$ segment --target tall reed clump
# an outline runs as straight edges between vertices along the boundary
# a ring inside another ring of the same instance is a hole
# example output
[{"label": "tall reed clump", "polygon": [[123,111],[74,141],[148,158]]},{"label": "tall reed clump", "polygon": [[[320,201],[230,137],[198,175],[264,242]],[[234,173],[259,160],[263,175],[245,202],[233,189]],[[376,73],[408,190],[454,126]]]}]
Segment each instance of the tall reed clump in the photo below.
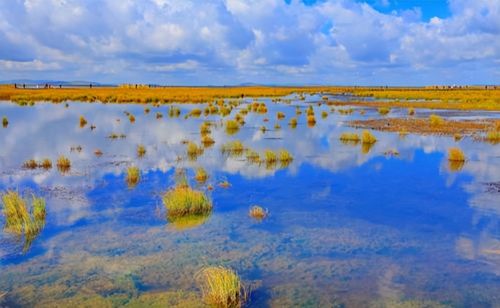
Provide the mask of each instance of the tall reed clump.
[{"label": "tall reed clump", "polygon": [[345,132],[341,134],[340,139],[343,142],[351,142],[356,143],[360,141],[360,138],[358,134],[354,133],[349,133]]},{"label": "tall reed clump", "polygon": [[429,121],[430,125],[434,126],[438,126],[443,125],[445,121],[444,120],[443,118],[437,115],[433,114],[432,113],[429,117]]},{"label": "tall reed clump", "polygon": [[80,116],[79,121],[79,125],[81,128],[85,127],[88,122],[87,121],[84,116]]},{"label": "tall reed clump", "polygon": [[127,168],[126,177],[126,181],[129,187],[133,187],[137,185],[140,180],[140,172],[139,168],[135,166],[132,166]]},{"label": "tall reed clump", "polygon": [[465,162],[466,158],[465,155],[462,150],[456,147],[455,147],[448,149],[448,159],[449,161],[458,162]]},{"label": "tall reed clump", "polygon": [[137,156],[140,158],[144,157],[144,156],[146,153],[146,149],[144,145],[138,145],[137,148]]},{"label": "tall reed clump", "polygon": [[379,110],[378,111],[380,115],[385,115],[389,114],[390,110],[390,108],[386,107],[381,107],[377,109]]},{"label": "tall reed clump", "polygon": [[2,119],[2,124],[3,128],[9,127],[8,126],[9,122],[7,117],[4,116]]},{"label": "tall reed clump", "polygon": [[167,218],[174,219],[178,217],[197,215],[206,215],[211,213],[212,209],[212,204],[210,200],[202,191],[194,190],[186,183],[182,185],[180,183],[165,193],[162,200],[167,210]]},{"label": "tall reed clump", "polygon": [[251,207],[249,211],[249,216],[253,218],[258,220],[262,220],[267,217],[268,213],[268,211],[262,207],[257,205],[255,205]]},{"label": "tall reed clump", "polygon": [[224,308],[235,308],[242,307],[247,297],[245,288],[236,272],[231,269],[220,266],[215,266],[202,269],[197,275],[204,302],[210,306]]},{"label": "tall reed clump", "polygon": [[366,130],[365,130],[362,132],[361,141],[363,144],[374,144],[377,140],[377,139],[370,131]]},{"label": "tall reed clump", "polygon": [[204,183],[208,179],[208,175],[205,169],[201,167],[196,170],[195,179],[200,183]]},{"label": "tall reed clump", "polygon": [[41,232],[45,225],[46,213],[45,199],[31,195],[31,201],[24,199],[15,191],[8,191],[2,195],[3,211],[5,218],[5,231],[21,236],[24,236],[24,252],[30,247],[32,240]]},{"label": "tall reed clump", "polygon": [[61,173],[67,173],[71,168],[71,161],[66,157],[62,155],[57,159],[57,161],[56,166]]},{"label": "tall reed clump", "polygon": [[225,129],[227,134],[232,135],[239,131],[240,127],[240,125],[238,121],[236,120],[230,119],[225,122]]}]

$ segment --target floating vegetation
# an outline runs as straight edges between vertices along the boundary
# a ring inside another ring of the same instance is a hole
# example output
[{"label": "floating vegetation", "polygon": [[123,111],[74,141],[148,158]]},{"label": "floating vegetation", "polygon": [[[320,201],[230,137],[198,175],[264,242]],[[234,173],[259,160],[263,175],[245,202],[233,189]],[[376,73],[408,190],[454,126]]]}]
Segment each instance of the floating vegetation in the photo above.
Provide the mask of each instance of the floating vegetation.
[{"label": "floating vegetation", "polygon": [[36,169],[38,167],[38,163],[33,159],[32,159],[25,161],[23,164],[23,168],[30,169]]},{"label": "floating vegetation", "polygon": [[246,300],[246,291],[240,280],[239,277],[233,270],[220,266],[215,267],[208,267],[201,270],[197,275],[197,279],[199,282],[202,292],[204,301],[207,305],[224,308],[232,308],[241,307]]},{"label": "floating vegetation", "polygon": [[141,158],[146,154],[146,149],[144,145],[138,145],[137,148],[137,155],[140,159]]},{"label": "floating vegetation", "polygon": [[486,137],[486,141],[487,141],[494,144],[499,143],[500,143],[500,131],[496,130],[498,131],[491,131],[487,132]]},{"label": "floating vegetation", "polygon": [[208,179],[208,175],[205,169],[200,167],[196,170],[195,179],[200,183],[204,183]]},{"label": "floating vegetation", "polygon": [[140,179],[140,172],[139,168],[135,166],[130,166],[132,167],[128,167],[126,173],[126,181],[129,187],[134,187],[139,183]]},{"label": "floating vegetation", "polygon": [[187,156],[191,159],[196,159],[199,155],[203,154],[203,147],[197,145],[196,143],[192,142],[188,142],[187,145]]},{"label": "floating vegetation", "polygon": [[210,200],[203,192],[191,189],[187,184],[178,184],[178,185],[166,192],[163,197],[163,202],[167,210],[167,218],[173,218],[192,215],[206,215],[212,211],[212,204]]},{"label": "floating vegetation", "polygon": [[228,135],[232,135],[239,131],[240,127],[240,125],[238,121],[231,119],[230,119],[225,122],[225,130]]},{"label": "floating vegetation", "polygon": [[88,122],[87,121],[84,116],[80,116],[79,120],[79,124],[80,128],[81,128],[85,127]]},{"label": "floating vegetation", "polygon": [[71,168],[71,161],[66,157],[62,155],[57,159],[57,163],[56,165],[59,171],[64,174],[65,173],[69,172],[69,171]]},{"label": "floating vegetation", "polygon": [[243,143],[239,140],[233,140],[235,141],[230,141],[223,145],[222,147],[222,151],[223,153],[227,153],[232,156],[240,156],[243,152],[245,148],[244,147]]},{"label": "floating vegetation", "polygon": [[249,211],[249,216],[258,220],[262,220],[268,216],[268,211],[260,206],[256,205],[255,205],[251,207]]},{"label": "floating vegetation", "polygon": [[297,118],[293,117],[294,118],[291,118],[289,122],[289,126],[292,128],[296,128],[297,124],[298,123]]},{"label": "floating vegetation", "polygon": [[20,237],[24,237],[24,244],[23,251],[26,252],[37,235],[41,232],[45,225],[46,215],[46,207],[45,200],[34,195],[31,196],[31,202],[22,198],[16,191],[8,191],[2,195],[3,211],[5,219],[5,231],[16,235]]},{"label": "floating vegetation", "polygon": [[232,185],[226,180],[223,181],[218,184],[219,187],[224,188],[226,189],[230,187]]},{"label": "floating vegetation", "polygon": [[443,118],[437,115],[433,114],[432,113],[429,117],[429,121],[430,125],[435,126],[440,126],[444,124],[445,122]]},{"label": "floating vegetation", "polygon": [[348,143],[356,143],[360,141],[360,138],[358,134],[354,133],[349,133],[345,132],[343,133],[342,133],[340,137],[340,141]]},{"label": "floating vegetation", "polygon": [[448,160],[450,161],[461,162],[465,162],[466,158],[465,155],[462,150],[456,147],[455,147],[448,149]]},{"label": "floating vegetation", "polygon": [[7,128],[9,124],[8,118],[4,116],[2,119],[2,124],[3,128]]},{"label": "floating vegetation", "polygon": [[285,118],[285,114],[282,112],[277,112],[276,116],[278,120],[284,119]]},{"label": "floating vegetation", "polygon": [[379,107],[378,109],[378,113],[381,115],[385,115],[389,114],[390,110],[390,108],[386,107]]},{"label": "floating vegetation", "polygon": [[323,119],[327,118],[328,116],[328,112],[326,111],[322,111],[321,115]]},{"label": "floating vegetation", "polygon": [[52,168],[52,161],[50,159],[46,158],[44,159],[40,162],[38,166],[41,168],[45,169],[47,170]]},{"label": "floating vegetation", "polygon": [[377,139],[370,131],[366,130],[365,129],[362,133],[361,138],[361,142],[364,144],[374,144],[377,140]]}]

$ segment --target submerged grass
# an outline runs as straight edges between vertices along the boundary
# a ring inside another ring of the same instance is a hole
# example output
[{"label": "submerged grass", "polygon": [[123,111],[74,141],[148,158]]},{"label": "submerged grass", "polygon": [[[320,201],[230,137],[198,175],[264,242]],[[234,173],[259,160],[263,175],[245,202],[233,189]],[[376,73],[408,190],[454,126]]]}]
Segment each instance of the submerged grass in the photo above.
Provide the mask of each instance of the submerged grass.
[{"label": "submerged grass", "polygon": [[203,298],[206,304],[214,307],[227,308],[233,308],[242,307],[242,306],[246,300],[246,291],[237,273],[231,269],[220,266],[216,266],[212,267],[208,267],[201,270],[197,275],[197,279],[200,284],[200,288],[202,292]]}]

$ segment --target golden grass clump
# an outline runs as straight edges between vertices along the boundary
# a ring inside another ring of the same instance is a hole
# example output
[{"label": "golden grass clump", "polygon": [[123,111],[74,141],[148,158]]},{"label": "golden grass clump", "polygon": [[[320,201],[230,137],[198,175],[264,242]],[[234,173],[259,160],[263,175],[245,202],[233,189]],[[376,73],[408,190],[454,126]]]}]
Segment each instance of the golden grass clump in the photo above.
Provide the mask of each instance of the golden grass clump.
[{"label": "golden grass clump", "polygon": [[201,167],[196,170],[195,179],[200,183],[204,183],[208,179],[208,175],[205,169]]},{"label": "golden grass clump", "polygon": [[38,167],[45,169],[51,169],[52,167],[52,161],[50,159],[46,158],[42,160],[38,165]]},{"label": "golden grass clump", "polygon": [[213,138],[209,135],[203,135],[201,139],[201,143],[206,147],[208,147],[214,144],[215,142]]},{"label": "golden grass clump", "polygon": [[380,107],[379,106],[378,111],[380,115],[385,115],[389,114],[390,110],[390,108],[386,107]]},{"label": "golden grass clump", "polygon": [[239,131],[240,127],[240,123],[236,120],[230,119],[225,122],[225,127],[226,133],[228,133],[230,135],[234,134]]},{"label": "golden grass clump", "polygon": [[136,185],[137,185],[140,179],[140,172],[139,168],[135,166],[132,166],[127,168],[126,177],[126,181],[130,188]]},{"label": "golden grass clump", "polygon": [[187,143],[187,154],[190,159],[196,159],[199,155],[203,154],[203,147],[197,145],[196,143],[190,141],[188,142]]},{"label": "golden grass clump", "polygon": [[327,118],[328,116],[328,112],[326,111],[322,111],[321,115],[323,119]]},{"label": "golden grass clump", "polygon": [[445,121],[444,120],[443,118],[437,115],[433,114],[432,113],[429,117],[429,121],[430,125],[434,126],[438,126],[443,125]]},{"label": "golden grass clump", "polygon": [[34,195],[32,195],[31,202],[22,198],[16,191],[8,191],[2,195],[3,211],[5,218],[5,231],[21,236],[24,236],[24,251],[26,251],[35,237],[39,234],[45,225],[46,215],[46,207],[45,200]]},{"label": "golden grass clump", "polygon": [[248,149],[246,153],[246,159],[251,163],[260,163],[260,156],[257,152],[250,149]]},{"label": "golden grass clump", "polygon": [[276,116],[278,120],[284,119],[285,118],[285,114],[282,112],[277,112]]},{"label": "golden grass clump", "polygon": [[200,126],[200,134],[204,135],[212,133],[211,132],[211,124],[208,122],[203,122]]},{"label": "golden grass clump", "polygon": [[497,131],[491,131],[487,132],[486,137],[486,139],[488,142],[496,144],[496,143],[500,143],[500,131],[496,130]]},{"label": "golden grass clump", "polygon": [[255,205],[251,207],[249,211],[249,216],[258,220],[261,220],[267,217],[268,213],[268,211],[260,206],[256,205]]},{"label": "golden grass clump", "polygon": [[246,292],[244,287],[240,280],[239,276],[231,269],[220,266],[216,266],[212,267],[208,267],[201,270],[197,275],[197,279],[199,282],[203,297],[205,303],[210,306],[224,308],[233,308],[242,307],[242,306],[246,300]]},{"label": "golden grass clump", "polygon": [[133,114],[129,114],[128,118],[129,118],[130,123],[135,123],[135,119],[136,120],[134,115]]},{"label": "golden grass clump", "polygon": [[278,160],[283,163],[289,163],[293,161],[293,157],[290,152],[289,152],[285,149],[280,149],[278,153]]},{"label": "golden grass clump", "polygon": [[298,119],[294,117],[290,119],[289,124],[290,127],[294,128],[296,127],[298,122],[297,120]]},{"label": "golden grass clump", "polygon": [[210,213],[212,210],[212,204],[210,200],[203,192],[192,189],[186,184],[184,185],[178,185],[166,192],[163,197],[163,202],[167,210],[167,217],[172,218],[180,217],[190,215],[204,215]]},{"label": "golden grass clump", "polygon": [[232,155],[241,155],[245,149],[243,143],[239,140],[233,140],[235,141],[230,141],[223,145],[222,148],[222,152],[224,153],[228,153]]},{"label": "golden grass clump", "polygon": [[62,155],[57,159],[57,161],[56,166],[61,173],[65,173],[69,171],[71,167],[71,161],[66,157]]},{"label": "golden grass clump", "polygon": [[85,127],[88,122],[87,121],[84,116],[80,116],[79,121],[79,125],[81,128]]},{"label": "golden grass clump", "polygon": [[175,106],[170,106],[169,111],[169,117],[176,117],[180,116],[181,112],[180,108],[179,108]]},{"label": "golden grass clump", "polygon": [[456,147],[455,147],[448,149],[448,159],[449,161],[460,162],[465,162],[466,158],[465,155],[462,150]]},{"label": "golden grass clump", "polygon": [[264,159],[266,163],[270,164],[275,163],[278,159],[276,153],[271,150],[265,150],[264,155]]},{"label": "golden grass clump", "polygon": [[365,129],[362,133],[361,138],[362,143],[365,144],[374,144],[377,140],[377,139],[370,131],[366,130]]},{"label": "golden grass clump", "polygon": [[202,110],[198,108],[194,108],[196,109],[191,110],[189,114],[190,116],[194,117],[198,117],[202,114]]},{"label": "golden grass clump", "polygon": [[345,132],[341,134],[340,139],[343,142],[356,142],[356,143],[360,141],[360,138],[358,134],[354,133],[349,133]]},{"label": "golden grass clump", "polygon": [[139,158],[143,157],[146,153],[146,149],[144,145],[138,145],[137,148],[137,155]]},{"label": "golden grass clump", "polygon": [[415,114],[415,109],[413,107],[409,107],[411,108],[408,108],[408,115],[409,115],[411,116]]},{"label": "golden grass clump", "polygon": [[308,115],[307,118],[307,122],[309,126],[314,126],[316,123],[316,119],[314,115]]},{"label": "golden grass clump", "polygon": [[312,116],[310,115],[314,116],[315,115],[314,110],[312,105],[310,105],[307,109],[306,113],[307,115],[308,116]]},{"label": "golden grass clump", "polygon": [[38,163],[33,159],[29,159],[31,160],[28,160],[23,163],[23,167],[27,169],[36,169],[38,167]]},{"label": "golden grass clump", "polygon": [[4,116],[2,119],[2,125],[5,129],[7,127],[9,123],[8,118]]}]

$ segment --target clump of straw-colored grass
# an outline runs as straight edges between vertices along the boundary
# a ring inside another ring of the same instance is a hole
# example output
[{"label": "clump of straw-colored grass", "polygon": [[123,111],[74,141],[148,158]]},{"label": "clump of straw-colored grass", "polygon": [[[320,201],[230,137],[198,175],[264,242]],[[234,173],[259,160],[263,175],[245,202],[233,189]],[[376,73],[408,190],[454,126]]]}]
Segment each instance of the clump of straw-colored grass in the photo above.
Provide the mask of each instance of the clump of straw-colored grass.
[{"label": "clump of straw-colored grass", "polygon": [[445,121],[444,120],[443,118],[437,115],[433,114],[432,113],[429,117],[429,121],[430,125],[434,126],[438,126],[443,125]]},{"label": "clump of straw-colored grass", "polygon": [[360,140],[360,138],[358,134],[354,133],[349,133],[345,132],[341,134],[340,139],[343,142],[359,142]]},{"label": "clump of straw-colored grass", "polygon": [[455,147],[448,149],[448,159],[449,161],[460,162],[465,162],[466,158],[466,157],[462,150],[456,147]]},{"label": "clump of straw-colored grass", "polygon": [[200,183],[204,183],[208,179],[208,175],[205,169],[201,167],[196,170],[195,179]]},{"label": "clump of straw-colored grass", "polygon": [[71,167],[71,161],[66,157],[62,155],[57,159],[57,163],[56,165],[58,169],[61,173],[65,173],[69,171]]},{"label": "clump of straw-colored grass", "polygon": [[199,282],[205,303],[210,306],[224,308],[232,308],[241,307],[246,300],[246,291],[237,273],[231,269],[220,266],[215,266],[202,269],[197,275],[197,279]]},{"label": "clump of straw-colored grass", "polygon": [[139,168],[135,166],[132,166],[127,168],[126,179],[127,184],[131,187],[137,185],[140,179],[140,172]]},{"label": "clump of straw-colored grass", "polygon": [[365,129],[362,133],[361,140],[363,144],[374,144],[377,140],[377,139],[370,131],[366,130]]},{"label": "clump of straw-colored grass", "polygon": [[172,218],[190,215],[203,215],[211,212],[212,208],[212,204],[210,200],[203,192],[192,189],[187,184],[181,185],[179,184],[165,193],[163,197],[163,202],[167,210],[167,216]]},{"label": "clump of straw-colored grass", "polygon": [[268,213],[268,211],[260,206],[256,205],[255,205],[251,207],[249,211],[249,216],[256,219],[261,220],[267,217]]}]

